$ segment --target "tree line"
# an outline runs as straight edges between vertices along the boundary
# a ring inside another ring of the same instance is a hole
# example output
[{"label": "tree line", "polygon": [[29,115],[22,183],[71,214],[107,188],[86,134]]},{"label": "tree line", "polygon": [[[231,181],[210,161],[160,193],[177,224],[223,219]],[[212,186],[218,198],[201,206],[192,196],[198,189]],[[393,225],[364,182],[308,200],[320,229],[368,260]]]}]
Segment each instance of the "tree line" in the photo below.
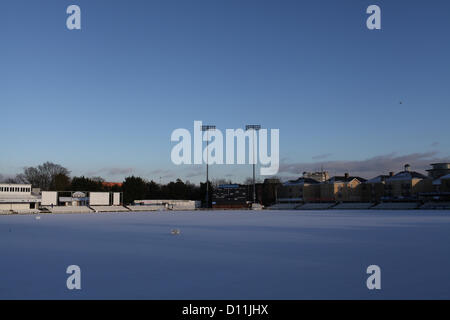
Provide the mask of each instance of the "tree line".
[{"label": "tree line", "polygon": [[[46,162],[35,167],[27,167],[23,169],[23,172],[18,174],[14,177],[4,178],[0,175],[0,182],[9,183],[16,183],[31,184],[33,188],[38,188],[42,191],[81,191],[104,192],[123,192],[123,199],[124,203],[131,203],[135,200],[154,199],[206,200],[206,183],[200,183],[200,185],[193,184],[188,181],[185,182],[180,179],[164,184],[159,184],[152,180],[149,181],[140,177],[132,176],[125,178],[121,186],[104,184],[105,180],[100,177],[71,176],[69,170],[61,165],[50,162]],[[213,186],[210,182],[210,193],[212,190]]]},{"label": "tree line", "polygon": [[[123,203],[129,204],[136,200],[153,199],[164,199],[195,200],[206,201],[206,183],[201,183],[198,185],[180,179],[164,184],[159,183],[136,176],[130,176],[125,178],[121,185],[107,184],[102,177],[93,177],[77,176],[71,177],[69,170],[61,165],[50,162],[46,162],[35,167],[25,167],[22,172],[13,177],[5,178],[0,175],[0,182],[9,183],[16,183],[31,184],[33,188],[38,188],[42,191],[77,191],[100,192],[123,192]],[[261,188],[257,195],[260,201],[264,204],[271,204],[274,200],[274,192],[273,185],[264,183],[257,181]],[[212,196],[214,188],[221,184],[229,184],[233,183],[231,180],[219,179],[209,182],[209,203],[211,204]],[[244,184],[249,185],[249,196],[251,193],[252,187],[252,178],[247,178]]]}]

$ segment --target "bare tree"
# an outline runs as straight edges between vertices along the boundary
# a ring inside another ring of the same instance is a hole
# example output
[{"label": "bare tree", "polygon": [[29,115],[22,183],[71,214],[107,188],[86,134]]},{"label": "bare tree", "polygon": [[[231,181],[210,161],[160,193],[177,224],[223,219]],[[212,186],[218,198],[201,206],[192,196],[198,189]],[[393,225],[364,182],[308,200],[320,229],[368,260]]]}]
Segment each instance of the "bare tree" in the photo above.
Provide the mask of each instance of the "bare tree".
[{"label": "bare tree", "polygon": [[16,179],[15,179],[11,177],[6,177],[0,174],[0,183],[13,184],[17,183]]},{"label": "bare tree", "polygon": [[41,190],[48,190],[54,186],[56,177],[61,178],[61,176],[69,177],[70,171],[58,164],[50,163],[52,162],[47,162],[43,164],[36,167],[28,167],[24,168],[24,172],[16,176],[16,180],[21,183],[25,183],[32,184],[34,187],[41,188]]},{"label": "bare tree", "polygon": [[16,179],[18,183],[23,183],[32,184],[33,186],[40,187],[42,179],[42,176],[38,169],[33,167],[27,167],[26,169],[25,167],[23,173],[16,175]]},{"label": "bare tree", "polygon": [[100,183],[106,182],[105,181],[102,177],[96,176],[98,177],[93,177],[89,178],[92,179],[90,180]]}]

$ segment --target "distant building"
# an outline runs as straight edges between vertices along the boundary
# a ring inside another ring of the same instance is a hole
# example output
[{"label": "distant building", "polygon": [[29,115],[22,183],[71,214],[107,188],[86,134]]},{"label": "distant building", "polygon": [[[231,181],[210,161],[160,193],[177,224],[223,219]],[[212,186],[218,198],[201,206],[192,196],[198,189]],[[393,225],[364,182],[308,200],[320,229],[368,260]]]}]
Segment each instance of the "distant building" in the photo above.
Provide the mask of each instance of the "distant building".
[{"label": "distant building", "polygon": [[119,182],[102,182],[102,186],[104,187],[111,188],[117,187],[115,188],[121,188],[123,185],[123,183]]},{"label": "distant building", "polygon": [[362,184],[361,189],[361,202],[369,202],[376,203],[380,202],[383,198],[385,194],[385,188],[386,180],[391,177],[394,176],[394,172],[390,172],[389,175],[380,175],[368,180]]},{"label": "distant building", "polygon": [[448,174],[433,180],[431,188],[428,190],[423,191],[419,195],[419,199],[423,201],[450,201],[450,174]]},{"label": "distant building", "polygon": [[446,175],[441,177],[433,181],[433,183],[436,187],[437,185],[436,191],[443,193],[448,196],[450,193],[450,174],[448,174]]},{"label": "distant building", "polygon": [[324,182],[330,179],[329,175],[330,174],[326,171],[321,170],[323,171],[309,172],[303,172],[303,178],[306,178],[313,179],[319,182]]},{"label": "distant building", "polygon": [[[256,202],[260,204],[265,206],[269,206],[277,202],[278,195],[277,192],[280,185],[281,187],[281,181],[277,178],[268,178],[262,183],[256,184]],[[249,200],[253,200],[252,198],[253,186],[249,184],[249,193],[250,197]]]},{"label": "distant building", "polygon": [[96,206],[118,206],[122,205],[123,201],[123,192],[90,192],[86,191],[82,192],[78,191],[75,192],[71,191],[41,191],[42,198],[41,203],[42,206],[48,206],[52,207],[56,206],[69,207]]},{"label": "distant building", "polygon": [[319,201],[320,195],[320,184],[317,180],[310,178],[305,177],[301,177],[296,180],[287,181],[278,187],[278,203],[298,203]]},{"label": "distant building", "polygon": [[82,192],[78,191],[76,192],[60,192],[58,195],[58,204],[62,206],[88,206],[89,204],[89,200],[88,193],[86,192]]},{"label": "distant building", "polygon": [[428,173],[428,176],[433,179],[437,179],[443,176],[450,174],[450,163],[433,163],[435,164],[431,164],[432,168],[425,171],[429,172]]},{"label": "distant building", "polygon": [[250,207],[249,194],[249,188],[247,185],[231,184],[223,184],[214,188],[212,196],[212,208],[233,209],[246,208],[246,209]]},{"label": "distant building", "polygon": [[0,184],[0,212],[8,213],[13,212],[18,212],[18,213],[31,211],[39,209],[39,204],[41,200],[39,196],[32,193],[32,186],[29,184]]},{"label": "distant building", "polygon": [[432,180],[426,176],[420,173],[415,171],[411,171],[411,168],[409,164],[404,165],[404,170],[386,179],[385,184],[385,193],[384,200],[419,200],[419,193],[424,193],[432,191]]},{"label": "distant building", "polygon": [[320,200],[324,202],[360,202],[362,198],[362,188],[361,184],[366,183],[366,179],[356,176],[351,176],[347,173],[343,176],[335,176],[329,179],[320,185]]}]

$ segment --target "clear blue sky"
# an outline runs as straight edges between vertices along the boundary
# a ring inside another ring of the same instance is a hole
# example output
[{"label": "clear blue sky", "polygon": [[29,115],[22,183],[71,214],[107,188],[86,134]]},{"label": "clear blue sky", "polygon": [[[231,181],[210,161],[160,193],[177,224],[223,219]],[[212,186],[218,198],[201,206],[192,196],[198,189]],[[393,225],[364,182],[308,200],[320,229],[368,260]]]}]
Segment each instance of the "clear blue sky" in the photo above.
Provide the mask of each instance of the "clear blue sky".
[{"label": "clear blue sky", "polygon": [[[357,160],[359,173],[364,174],[365,161],[372,159],[366,175],[389,167],[377,167],[376,157],[394,159],[404,156],[419,167],[432,160],[446,159],[450,154],[450,41],[450,1],[443,1],[281,0],[162,0],[158,1],[44,0],[39,1],[3,0],[0,6],[1,71],[0,82],[1,133],[0,144],[0,173],[4,175],[19,173],[22,167],[36,165],[48,160],[68,167],[74,175],[103,175],[107,180],[118,181],[132,173],[151,179],[167,181],[177,176],[196,182],[203,179],[203,167],[176,167],[170,162],[171,132],[178,127],[192,129],[194,119],[216,125],[221,129],[242,127],[249,123],[261,123],[265,128],[280,128],[280,150],[282,161],[297,167],[299,172],[322,162],[333,172],[333,164],[350,161],[348,170]],[[212,178],[240,179],[251,174],[248,165],[211,168]],[[71,4],[80,5],[82,12],[82,31],[69,31],[66,27],[66,8]],[[378,4],[382,10],[382,30],[370,31],[365,27],[367,5]],[[296,175],[288,170],[279,174]]]}]

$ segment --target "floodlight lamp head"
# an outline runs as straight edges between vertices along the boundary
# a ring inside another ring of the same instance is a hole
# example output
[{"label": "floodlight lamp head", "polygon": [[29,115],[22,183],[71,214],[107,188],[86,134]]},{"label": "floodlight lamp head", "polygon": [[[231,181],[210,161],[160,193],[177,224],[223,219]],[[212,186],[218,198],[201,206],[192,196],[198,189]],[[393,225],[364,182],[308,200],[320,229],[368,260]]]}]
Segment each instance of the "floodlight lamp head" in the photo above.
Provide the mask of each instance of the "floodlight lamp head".
[{"label": "floodlight lamp head", "polygon": [[245,129],[248,130],[259,130],[261,129],[261,125],[246,125]]},{"label": "floodlight lamp head", "polygon": [[201,130],[204,131],[215,130],[216,128],[216,126],[214,125],[202,125]]}]

